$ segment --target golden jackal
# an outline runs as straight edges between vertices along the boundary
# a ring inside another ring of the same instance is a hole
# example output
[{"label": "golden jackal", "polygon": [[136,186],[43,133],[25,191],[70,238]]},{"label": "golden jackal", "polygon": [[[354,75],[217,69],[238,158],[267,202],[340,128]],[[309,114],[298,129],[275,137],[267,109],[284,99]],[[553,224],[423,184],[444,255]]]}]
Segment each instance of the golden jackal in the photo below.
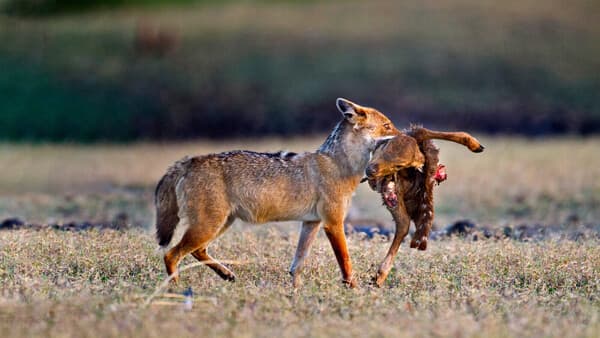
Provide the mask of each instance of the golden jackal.
[{"label": "golden jackal", "polygon": [[317,151],[298,154],[282,152],[274,153],[260,153],[248,151],[234,151],[182,159],[169,168],[158,184],[155,192],[157,238],[161,246],[167,246],[172,238],[176,225],[181,221],[189,225],[181,241],[167,252],[164,257],[167,273],[177,280],[177,267],[180,260],[188,254],[203,262],[224,279],[234,281],[235,277],[232,271],[206,253],[208,245],[221,234],[237,219],[252,223],[295,220],[303,222],[298,246],[290,270],[294,287],[298,287],[301,283],[300,274],[304,262],[321,224],[330,242],[341,270],[343,282],[351,286],[356,286],[352,276],[352,268],[344,234],[343,221],[353,192],[359,183],[377,142],[400,134],[390,120],[377,110],[361,106],[344,99],[337,99],[336,106],[344,116]]}]

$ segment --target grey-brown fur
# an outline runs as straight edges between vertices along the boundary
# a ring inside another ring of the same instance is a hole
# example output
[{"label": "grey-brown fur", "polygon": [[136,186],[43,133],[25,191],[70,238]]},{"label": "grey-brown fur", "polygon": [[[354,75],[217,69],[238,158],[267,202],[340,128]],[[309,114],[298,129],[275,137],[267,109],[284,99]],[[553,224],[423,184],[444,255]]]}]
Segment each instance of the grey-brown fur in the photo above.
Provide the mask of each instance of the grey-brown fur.
[{"label": "grey-brown fur", "polygon": [[177,202],[177,198],[175,192],[175,187],[177,182],[185,172],[187,164],[191,161],[189,157],[185,157],[172,165],[161,179],[157,185],[155,192],[156,220],[156,235],[160,246],[165,246],[169,244],[173,236],[175,229],[174,225],[179,222]]},{"label": "grey-brown fur", "polygon": [[168,244],[178,223],[183,222],[189,225],[181,241],[165,254],[165,263],[168,274],[176,276],[177,263],[186,255],[190,253],[225,279],[232,280],[236,277],[229,269],[208,255],[206,249],[211,242],[228,228],[236,218],[251,223],[297,220],[304,222],[294,260],[290,268],[294,286],[298,286],[300,282],[299,273],[321,224],[331,244],[341,269],[343,282],[353,285],[352,270],[343,229],[343,221],[352,194],[358,184],[370,157],[371,152],[379,140],[392,137],[400,133],[383,114],[371,108],[363,107],[343,99],[338,99],[337,106],[344,116],[318,151],[298,154],[282,152],[272,153],[261,153],[249,151],[233,151],[184,159],[174,164],[160,181],[156,189],[157,235],[160,245]]}]

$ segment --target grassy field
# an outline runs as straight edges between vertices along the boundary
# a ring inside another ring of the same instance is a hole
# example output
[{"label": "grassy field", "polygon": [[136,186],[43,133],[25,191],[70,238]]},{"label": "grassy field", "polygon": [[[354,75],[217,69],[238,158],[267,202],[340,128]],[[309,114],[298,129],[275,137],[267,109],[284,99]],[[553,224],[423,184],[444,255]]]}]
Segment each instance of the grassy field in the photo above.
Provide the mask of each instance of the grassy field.
[{"label": "grassy field", "polygon": [[0,333],[4,337],[54,336],[58,337],[197,336],[267,337],[278,336],[380,336],[417,337],[440,336],[465,337],[597,337],[600,333],[600,259],[600,248],[597,242],[560,242],[522,243],[511,241],[487,242],[468,242],[457,239],[434,243],[424,254],[403,249],[385,288],[375,289],[366,284],[375,271],[373,264],[384,256],[387,243],[350,238],[349,243],[360,285],[359,290],[349,290],[342,286],[336,262],[324,236],[318,239],[306,268],[303,289],[293,292],[286,270],[292,256],[297,237],[271,228],[259,228],[252,230],[233,229],[216,242],[212,251],[216,257],[241,263],[233,266],[239,280],[235,283],[224,282],[203,266],[183,272],[180,285],[170,291],[180,293],[190,285],[197,296],[192,311],[185,311],[178,298],[166,298],[163,293],[145,306],[145,302],[164,278],[161,261],[152,237],[148,233],[114,231],[73,233],[50,231],[24,231],[2,232],[0,239],[0,274],[2,282],[0,304]]},{"label": "grassy field", "polygon": [[[296,244],[298,225],[291,223],[251,226],[236,224],[210,248],[215,257],[230,262],[239,280],[235,283],[222,282],[213,272],[199,265],[183,272],[179,285],[160,288],[165,277],[159,251],[151,232],[153,186],[168,164],[185,154],[213,152],[232,148],[310,150],[316,147],[323,137],[304,139],[271,139],[253,142],[251,146],[245,141],[90,146],[68,145],[0,145],[0,219],[17,216],[34,223],[65,222],[71,220],[107,221],[124,212],[137,227],[125,231],[105,230],[70,232],[51,230],[0,230],[0,337],[54,336],[58,337],[189,336],[366,336],[541,337],[597,337],[600,333],[600,244],[593,236],[577,241],[556,239],[530,242],[510,240],[469,240],[457,238],[432,242],[426,252],[416,252],[403,246],[384,288],[375,289],[368,284],[390,243],[381,238],[366,240],[355,234],[348,241],[360,288],[350,291],[341,285],[338,268],[326,238],[320,234],[305,270],[303,288],[293,292],[287,272]],[[443,161],[448,167],[449,179],[437,188],[436,222],[439,226],[463,218],[497,227],[531,221],[572,230],[585,225],[598,229],[600,195],[598,139],[526,139],[482,137],[486,152],[474,155],[457,146],[440,143]],[[360,186],[354,201],[354,212],[363,217],[390,222],[376,195]],[[180,296],[188,286],[195,292],[193,310],[185,311]],[[194,264],[194,260],[188,257],[181,265]]]},{"label": "grassy field", "polygon": [[[282,149],[299,152],[315,150],[324,139],[325,135],[308,138],[274,138],[257,141],[207,141],[183,143],[81,146],[77,145],[0,145],[0,217],[19,216],[36,222],[45,222],[49,219],[81,217],[101,220],[110,216],[116,210],[139,215],[136,220],[146,226],[152,222],[151,203],[154,186],[169,165],[185,155],[209,153],[235,149],[250,149],[262,151],[276,151]],[[551,138],[533,139],[483,137],[482,141],[486,148],[483,154],[474,154],[455,144],[438,142],[441,149],[440,161],[448,166],[449,180],[436,189],[438,223],[445,224],[459,218],[473,218],[480,222],[495,224],[525,220],[561,225],[570,216],[575,215],[583,222],[597,222],[600,216],[600,159],[596,154],[600,140],[597,136],[585,139],[569,138]],[[384,220],[387,214],[374,194],[363,183],[357,191],[354,207],[366,217]],[[56,208],[67,209],[62,215]],[[111,195],[112,199],[107,201],[106,195]]]}]

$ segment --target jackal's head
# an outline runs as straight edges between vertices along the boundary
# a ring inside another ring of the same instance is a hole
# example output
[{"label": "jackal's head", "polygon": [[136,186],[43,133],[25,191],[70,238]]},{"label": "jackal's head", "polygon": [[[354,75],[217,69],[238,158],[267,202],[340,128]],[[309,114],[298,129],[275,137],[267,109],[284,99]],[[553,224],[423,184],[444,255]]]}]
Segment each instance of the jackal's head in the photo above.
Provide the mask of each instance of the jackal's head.
[{"label": "jackal's head", "polygon": [[352,131],[360,136],[374,147],[378,141],[389,139],[400,134],[400,132],[387,117],[376,109],[361,106],[348,100],[342,98],[338,98],[336,104],[338,109],[349,123],[353,125]]}]

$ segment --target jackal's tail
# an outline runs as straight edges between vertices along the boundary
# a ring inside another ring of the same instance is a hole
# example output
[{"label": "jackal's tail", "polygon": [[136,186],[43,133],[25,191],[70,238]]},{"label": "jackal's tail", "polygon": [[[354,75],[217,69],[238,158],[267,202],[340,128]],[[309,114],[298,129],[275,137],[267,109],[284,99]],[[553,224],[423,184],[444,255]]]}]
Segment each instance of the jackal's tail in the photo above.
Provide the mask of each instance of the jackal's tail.
[{"label": "jackal's tail", "polygon": [[156,234],[158,242],[160,246],[167,246],[170,242],[173,236],[176,227],[180,220],[178,214],[179,208],[177,203],[176,186],[185,171],[186,165],[189,159],[186,157],[172,165],[161,179],[157,185],[155,192],[156,222]]},{"label": "jackal's tail", "polygon": [[416,139],[419,144],[427,140],[436,139],[451,141],[463,145],[472,151],[477,153],[482,152],[485,148],[478,140],[469,134],[465,132],[444,132],[434,131],[418,126],[413,126],[408,130],[407,134]]}]

